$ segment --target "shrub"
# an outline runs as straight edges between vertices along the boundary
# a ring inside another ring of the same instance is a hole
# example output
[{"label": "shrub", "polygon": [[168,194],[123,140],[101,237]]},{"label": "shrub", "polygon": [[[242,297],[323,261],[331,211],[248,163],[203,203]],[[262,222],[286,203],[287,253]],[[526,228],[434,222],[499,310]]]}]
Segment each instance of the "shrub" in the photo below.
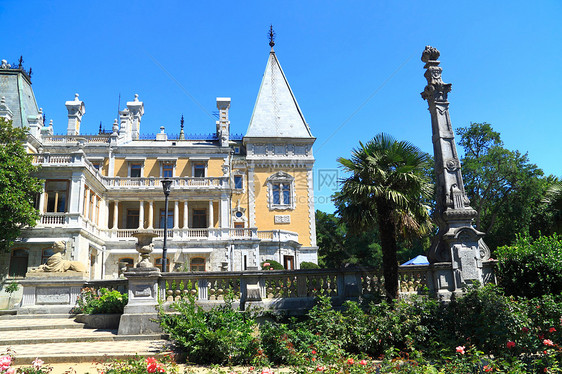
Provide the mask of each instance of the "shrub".
[{"label": "shrub", "polygon": [[312,262],[301,262],[300,265],[300,269],[320,269],[320,266]]},{"label": "shrub", "polygon": [[272,267],[273,269],[274,270],[284,270],[284,267],[279,262],[272,260],[266,260],[261,263],[262,270],[270,270]]},{"label": "shrub", "polygon": [[193,297],[189,296],[187,300],[180,300],[170,306],[177,313],[167,314],[161,309],[159,313],[159,321],[163,331],[170,334],[170,337],[178,347],[187,353],[189,361],[200,364],[246,364],[250,362],[259,347],[258,338],[254,336],[255,321],[248,312],[239,312],[233,309],[230,297],[225,298],[225,303],[205,312],[200,306],[196,305]]},{"label": "shrub", "polygon": [[506,246],[498,248],[496,254],[498,258],[497,274],[500,286],[504,288],[507,295],[530,297],[537,297],[548,294],[560,294],[562,290],[562,239],[555,234],[551,236],[542,236],[534,240],[527,236],[519,236],[513,246]]},{"label": "shrub", "polygon": [[72,311],[73,314],[123,314],[124,308],[128,301],[128,295],[115,290],[109,290],[106,288],[101,288],[97,290],[90,288],[83,288],[78,298],[75,306]]}]

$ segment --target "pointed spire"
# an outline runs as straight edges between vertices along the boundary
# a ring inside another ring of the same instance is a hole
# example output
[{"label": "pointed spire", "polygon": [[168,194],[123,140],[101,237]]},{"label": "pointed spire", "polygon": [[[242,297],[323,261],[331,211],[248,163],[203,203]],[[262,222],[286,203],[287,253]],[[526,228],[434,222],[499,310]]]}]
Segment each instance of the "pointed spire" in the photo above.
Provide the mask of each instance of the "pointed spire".
[{"label": "pointed spire", "polygon": [[274,52],[273,48],[275,44],[274,40],[276,35],[273,29],[272,25],[270,25],[270,29],[268,34],[269,36],[269,44],[271,48],[271,51]]},{"label": "pointed spire", "polygon": [[182,114],[180,122],[180,131],[179,140],[185,140],[184,127],[184,118],[183,114]]},{"label": "pointed spire", "polygon": [[[294,138],[313,138],[310,130],[299,107],[294,95],[285,76],[275,53],[271,51],[266,67],[246,135],[246,137],[271,137]],[[269,32],[273,33],[272,28]]]}]

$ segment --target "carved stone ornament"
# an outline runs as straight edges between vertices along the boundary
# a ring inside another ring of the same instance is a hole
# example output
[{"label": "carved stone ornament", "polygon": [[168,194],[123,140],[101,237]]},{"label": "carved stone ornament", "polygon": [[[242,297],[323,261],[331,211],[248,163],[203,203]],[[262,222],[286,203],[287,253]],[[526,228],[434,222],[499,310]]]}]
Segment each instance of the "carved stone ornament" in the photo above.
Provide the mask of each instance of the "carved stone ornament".
[{"label": "carved stone ornament", "polygon": [[33,273],[49,272],[58,273],[72,271],[84,273],[88,273],[85,265],[78,261],[71,261],[67,260],[62,257],[62,253],[66,250],[66,241],[57,241],[53,243],[52,249],[54,253],[53,255],[49,257],[46,263],[36,268],[32,269],[28,272]]},{"label": "carved stone ornament", "polygon": [[460,164],[459,160],[455,159],[449,159],[445,164],[446,169],[450,172],[454,172],[460,168]]}]

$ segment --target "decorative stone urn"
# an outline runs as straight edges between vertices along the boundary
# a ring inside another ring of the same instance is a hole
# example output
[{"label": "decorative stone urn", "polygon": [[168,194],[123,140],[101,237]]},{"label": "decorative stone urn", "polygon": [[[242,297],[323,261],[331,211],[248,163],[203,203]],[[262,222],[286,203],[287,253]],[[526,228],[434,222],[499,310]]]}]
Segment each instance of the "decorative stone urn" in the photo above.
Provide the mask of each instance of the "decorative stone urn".
[{"label": "decorative stone urn", "polygon": [[141,255],[142,260],[137,264],[136,268],[152,268],[154,267],[149,258],[153,250],[153,244],[152,242],[153,238],[158,236],[154,232],[146,230],[139,230],[131,235],[136,237],[138,241],[136,248],[137,252]]}]

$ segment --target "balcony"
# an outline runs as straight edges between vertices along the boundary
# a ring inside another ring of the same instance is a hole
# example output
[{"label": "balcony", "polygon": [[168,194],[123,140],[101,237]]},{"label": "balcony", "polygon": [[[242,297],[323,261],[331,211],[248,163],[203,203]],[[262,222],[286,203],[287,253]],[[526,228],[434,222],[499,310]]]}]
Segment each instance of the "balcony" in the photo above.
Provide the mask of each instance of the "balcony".
[{"label": "balcony", "polygon": [[[111,190],[130,189],[157,189],[161,190],[162,186],[161,181],[165,178],[156,177],[145,177],[133,178],[129,177],[125,178],[115,177],[102,177],[101,180],[105,187]],[[193,177],[174,177],[172,178],[166,178],[172,180],[172,188],[178,189],[182,189],[186,188],[191,189],[220,189],[227,188],[229,184],[229,177],[203,177],[199,178]]]},{"label": "balcony", "polygon": [[[188,228],[182,229],[168,229],[168,239],[173,241],[196,240],[255,240],[259,240],[258,232],[256,228]],[[114,230],[111,229],[105,230],[107,239],[120,241],[125,240],[136,240],[132,235],[139,230],[137,229],[118,229]],[[164,235],[164,229],[147,229],[153,232],[158,236],[154,239],[161,239]]]},{"label": "balcony", "polygon": [[[83,153],[77,152],[70,154],[52,154],[46,153],[33,155],[33,164],[45,167],[76,166],[86,167],[108,190],[118,191],[127,190],[141,190],[162,189],[161,181],[165,178],[157,177],[110,177],[102,176],[98,170],[85,158]],[[165,179],[172,179],[172,189],[189,189],[198,190],[203,189],[205,190],[214,189],[220,190],[229,188],[229,177],[173,177]]]}]

